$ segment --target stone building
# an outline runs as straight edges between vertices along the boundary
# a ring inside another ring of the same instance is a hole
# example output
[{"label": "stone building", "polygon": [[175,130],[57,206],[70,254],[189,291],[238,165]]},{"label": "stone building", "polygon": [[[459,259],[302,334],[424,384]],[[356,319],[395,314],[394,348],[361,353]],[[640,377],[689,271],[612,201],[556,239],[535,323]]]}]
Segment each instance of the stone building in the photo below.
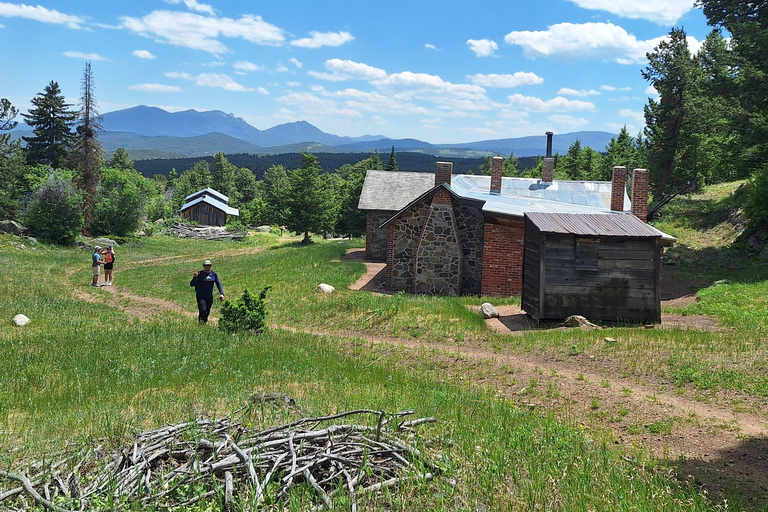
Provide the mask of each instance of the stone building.
[{"label": "stone building", "polygon": [[[616,167],[612,182],[584,181],[554,181],[553,176],[554,160],[549,156],[545,159],[542,179],[502,177],[503,158],[493,158],[492,176],[453,175],[451,162],[437,162],[433,182],[426,188],[422,177],[403,188],[409,177],[400,181],[402,173],[368,170],[359,206],[368,212],[366,257],[379,259],[385,241],[387,288],[415,293],[450,295],[473,294],[492,296],[522,295],[525,230],[525,214],[530,212],[605,215],[635,215],[645,221],[648,197],[648,171],[640,169],[633,171],[633,202],[626,194],[626,168]],[[391,209],[381,208],[382,203],[392,206],[406,202],[404,206],[382,221]],[[370,201],[375,197],[385,198],[389,203]]]}]

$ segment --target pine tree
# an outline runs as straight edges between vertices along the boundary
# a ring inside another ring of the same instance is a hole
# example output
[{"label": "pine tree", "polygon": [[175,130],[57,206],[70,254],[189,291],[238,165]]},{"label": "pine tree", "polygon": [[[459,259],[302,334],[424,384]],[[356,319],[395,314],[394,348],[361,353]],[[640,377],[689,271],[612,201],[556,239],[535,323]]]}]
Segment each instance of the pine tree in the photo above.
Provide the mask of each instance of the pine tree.
[{"label": "pine tree", "polygon": [[398,166],[395,154],[395,149],[393,144],[391,151],[388,162],[385,168],[385,170],[390,171],[399,171],[399,166]]},{"label": "pine tree", "polygon": [[83,191],[84,207],[84,219],[83,234],[89,237],[91,227],[96,195],[100,179],[100,170],[103,160],[104,149],[98,139],[98,133],[102,131],[101,118],[98,113],[93,91],[94,85],[90,62],[86,63],[86,65],[81,86],[82,93],[74,146],[70,159],[72,167],[78,170],[80,175],[80,187]]},{"label": "pine tree", "polygon": [[311,243],[309,232],[321,233],[326,227],[326,219],[325,211],[329,209],[329,192],[320,176],[322,171],[320,167],[316,156],[308,153],[302,153],[302,161],[300,167],[289,174],[289,190],[287,200],[287,204],[290,214],[286,220],[286,226],[290,231],[305,233],[302,243],[307,244]]},{"label": "pine tree", "polygon": [[34,135],[30,137],[22,136],[23,140],[27,143],[26,152],[28,163],[46,165],[56,168],[62,168],[65,164],[74,139],[71,129],[78,114],[70,109],[72,105],[66,103],[57,82],[51,81],[45,88],[43,93],[39,93],[31,102],[34,108],[22,115],[26,123],[32,127]]}]

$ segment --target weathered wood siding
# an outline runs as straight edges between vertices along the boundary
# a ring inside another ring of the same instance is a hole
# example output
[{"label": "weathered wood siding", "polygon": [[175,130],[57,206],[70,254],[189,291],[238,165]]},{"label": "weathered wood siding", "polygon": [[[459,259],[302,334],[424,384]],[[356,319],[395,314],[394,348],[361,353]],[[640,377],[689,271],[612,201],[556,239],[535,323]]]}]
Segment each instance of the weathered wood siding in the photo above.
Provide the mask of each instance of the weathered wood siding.
[{"label": "weathered wood siding", "polygon": [[[538,319],[562,319],[574,314],[581,315],[591,320],[641,322],[660,322],[660,296],[659,283],[661,264],[661,247],[657,238],[609,237],[585,237],[570,235],[544,233],[539,236],[540,244],[534,240],[526,241],[531,247],[525,256],[531,258],[530,273],[525,276],[531,286],[527,287],[523,308]],[[536,291],[536,274],[534,269],[537,244],[540,254],[538,287]],[[535,298],[538,290],[538,304]]]},{"label": "weathered wood siding", "polygon": [[208,204],[201,202],[181,212],[181,216],[185,219],[196,222],[201,225],[216,226],[226,226],[226,213]]},{"label": "weathered wood siding", "polygon": [[522,309],[533,316],[538,317],[539,311],[541,285],[541,266],[542,262],[541,255],[543,241],[539,230],[537,226],[529,221],[526,221],[525,230],[525,239],[523,265],[523,285],[521,301]]}]

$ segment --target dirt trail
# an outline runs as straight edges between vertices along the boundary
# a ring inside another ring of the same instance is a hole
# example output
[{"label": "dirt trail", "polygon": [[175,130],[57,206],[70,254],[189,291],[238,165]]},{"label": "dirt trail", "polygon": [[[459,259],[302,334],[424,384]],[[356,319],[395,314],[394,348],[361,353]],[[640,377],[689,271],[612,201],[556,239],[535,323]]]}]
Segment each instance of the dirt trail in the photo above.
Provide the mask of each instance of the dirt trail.
[{"label": "dirt trail", "polygon": [[[499,352],[484,344],[421,342],[411,339],[389,338],[354,332],[325,332],[312,334],[341,338],[351,356],[363,349],[385,352],[393,349],[412,352],[422,361],[431,360],[435,367],[436,378],[471,385],[491,386],[500,397],[578,425],[585,429],[605,429],[611,432],[616,445],[644,447],[654,456],[675,462],[677,476],[717,493],[732,486],[764,503],[768,502],[768,410],[766,401],[732,392],[721,392],[704,400],[689,392],[680,393],[669,384],[655,376],[623,377],[616,363],[581,354],[562,359],[535,352],[520,354]],[[134,295],[118,285],[104,288],[75,287],[75,295],[84,300],[102,303],[118,308],[131,318],[145,320],[161,315],[173,314],[182,317],[195,317],[197,312],[166,301]],[[530,327],[524,315],[513,307],[503,307],[501,318],[487,321],[489,328],[512,334]],[[350,288],[386,294],[379,280],[384,277],[381,265],[367,263],[369,272]],[[679,326],[707,330],[719,329],[716,323],[705,317],[692,318],[664,315],[661,327]],[[666,301],[692,301],[695,295],[679,283],[670,283]],[[123,269],[165,260],[198,261],[167,256],[156,260],[123,265]],[[348,258],[360,260],[360,253],[352,253]],[[292,327],[273,325],[272,328],[296,330]],[[238,253],[256,252],[252,248]]]}]

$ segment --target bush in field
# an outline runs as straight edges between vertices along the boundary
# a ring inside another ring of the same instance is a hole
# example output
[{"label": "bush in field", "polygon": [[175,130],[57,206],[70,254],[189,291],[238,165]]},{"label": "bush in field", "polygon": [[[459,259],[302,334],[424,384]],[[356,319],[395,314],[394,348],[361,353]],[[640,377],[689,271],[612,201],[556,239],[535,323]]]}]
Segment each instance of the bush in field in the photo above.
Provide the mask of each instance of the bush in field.
[{"label": "bush in field", "polygon": [[75,242],[83,227],[84,221],[82,196],[74,188],[71,178],[57,172],[52,172],[39,190],[27,197],[24,203],[23,221],[31,234],[47,242],[64,245],[69,245]]},{"label": "bush in field", "polygon": [[753,228],[768,227],[768,165],[764,165],[756,170],[751,179],[748,186],[748,197],[744,209],[750,224]]},{"label": "bush in field", "polygon": [[101,171],[101,185],[98,189],[91,228],[94,234],[101,235],[128,236],[139,228],[144,217],[147,204],[158,195],[155,182],[145,178],[139,173],[131,169],[126,170],[106,168]]},{"label": "bush in field", "polygon": [[266,327],[266,321],[267,311],[265,299],[267,291],[272,288],[268,286],[261,291],[258,296],[250,293],[247,289],[243,291],[242,298],[235,302],[226,301],[222,304],[221,315],[218,324],[220,328],[227,332],[234,332],[247,331],[262,332]]}]

